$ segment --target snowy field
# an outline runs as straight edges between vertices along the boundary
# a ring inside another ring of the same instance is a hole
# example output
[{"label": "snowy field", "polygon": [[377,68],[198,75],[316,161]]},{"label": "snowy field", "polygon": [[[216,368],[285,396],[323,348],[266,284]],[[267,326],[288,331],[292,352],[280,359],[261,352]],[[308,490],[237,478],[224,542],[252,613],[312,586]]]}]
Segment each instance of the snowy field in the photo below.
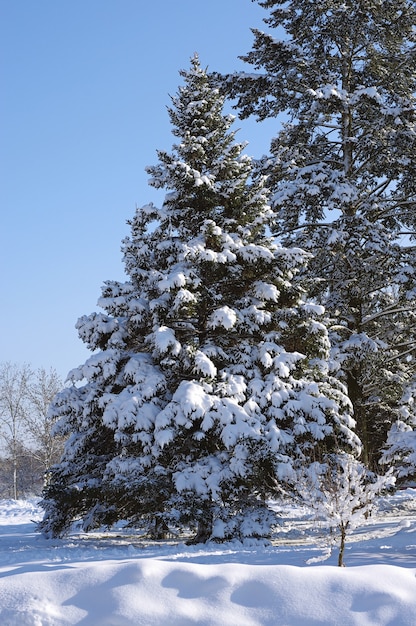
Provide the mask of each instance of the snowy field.
[{"label": "snowy field", "polygon": [[346,568],[336,568],[336,551],[324,562],[318,561],[324,550],[320,537],[325,536],[325,530],[312,525],[307,510],[286,509],[279,532],[272,546],[227,545],[189,546],[174,540],[150,544],[122,529],[108,533],[81,535],[76,533],[63,540],[47,540],[37,533],[35,522],[42,516],[34,501],[0,501],[0,626],[7,626],[166,626],[315,626],[319,625],[398,626],[416,626],[416,490],[410,489],[380,500],[379,512],[350,538],[345,555]]}]

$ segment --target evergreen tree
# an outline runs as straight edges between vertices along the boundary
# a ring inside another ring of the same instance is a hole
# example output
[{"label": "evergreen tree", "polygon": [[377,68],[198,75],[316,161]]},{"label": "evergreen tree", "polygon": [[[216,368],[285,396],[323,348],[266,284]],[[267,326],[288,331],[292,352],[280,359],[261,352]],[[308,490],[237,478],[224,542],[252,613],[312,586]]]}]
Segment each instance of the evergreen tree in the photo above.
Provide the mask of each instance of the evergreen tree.
[{"label": "evergreen tree", "polygon": [[323,308],[309,303],[298,271],[308,260],[303,250],[279,246],[268,233],[273,214],[268,205],[263,180],[252,181],[253,166],[230,129],[233,119],[223,113],[224,100],[194,56],[190,70],[181,72],[184,81],[168,110],[177,142],[171,152],[158,151],[159,163],[148,169],[153,187],[168,190],[161,210],[151,205],[138,209],[130,224],[132,233],[122,244],[128,282],[106,282],[99,304],[106,312],[81,318],[77,324],[81,338],[96,353],[71,375],[76,385],[61,392],[51,411],[60,416],[59,432],[70,436],[63,459],[52,471],[50,485],[45,493],[43,531],[56,535],[65,531],[73,519],[80,515],[86,528],[120,518],[147,524],[156,537],[172,526],[186,525],[197,530],[195,540],[266,535],[272,518],[265,501],[287,477],[292,479],[298,464],[318,455],[335,438],[353,451],[359,447],[343,386],[328,374],[329,341],[322,321]]},{"label": "evergreen tree", "polygon": [[371,465],[378,457],[389,427],[402,413],[402,399],[415,378],[415,282],[416,264],[414,240],[416,229],[416,130],[415,119],[416,49],[416,3],[406,0],[356,0],[294,1],[265,0],[258,3],[270,12],[266,21],[270,32],[254,31],[255,39],[252,51],[242,58],[254,67],[257,73],[241,73],[221,78],[224,89],[235,99],[243,117],[254,114],[260,119],[282,116],[288,121],[272,142],[270,157],[262,159],[260,166],[273,192],[272,205],[277,215],[274,230],[286,245],[297,245],[314,254],[307,271],[320,279],[313,295],[326,308],[332,329],[331,338],[340,378],[346,383],[364,450],[363,460]]},{"label": "evergreen tree", "polygon": [[415,400],[416,396],[416,382],[413,385],[406,389],[402,399],[400,415],[398,419],[392,426],[389,432],[386,444],[381,459],[381,464],[386,465],[393,466],[399,483],[416,477],[416,404]]}]

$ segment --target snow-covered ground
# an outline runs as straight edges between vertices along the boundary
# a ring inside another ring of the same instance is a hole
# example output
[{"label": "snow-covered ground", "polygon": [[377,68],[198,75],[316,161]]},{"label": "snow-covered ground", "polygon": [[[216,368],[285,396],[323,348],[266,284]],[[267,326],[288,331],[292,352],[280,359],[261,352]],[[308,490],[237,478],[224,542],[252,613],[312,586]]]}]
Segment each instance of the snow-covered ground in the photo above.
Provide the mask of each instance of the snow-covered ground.
[{"label": "snow-covered ground", "polygon": [[416,490],[409,489],[380,500],[380,511],[350,537],[345,556],[346,568],[336,568],[336,552],[325,562],[318,561],[324,547],[318,543],[326,529],[313,527],[307,510],[286,508],[281,527],[272,546],[227,545],[187,546],[177,540],[150,544],[128,530],[84,536],[76,533],[63,540],[47,540],[36,532],[35,522],[42,516],[34,501],[0,501],[0,626],[154,626],[253,626],[258,625],[281,626],[353,625],[366,626],[416,626]]}]

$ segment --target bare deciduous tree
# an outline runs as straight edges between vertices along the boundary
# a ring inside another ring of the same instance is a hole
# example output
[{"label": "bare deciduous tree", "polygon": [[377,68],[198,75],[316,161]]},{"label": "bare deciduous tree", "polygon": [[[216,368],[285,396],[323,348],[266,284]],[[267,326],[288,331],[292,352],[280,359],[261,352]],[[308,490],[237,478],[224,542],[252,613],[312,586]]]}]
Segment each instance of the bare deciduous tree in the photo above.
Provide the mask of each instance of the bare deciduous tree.
[{"label": "bare deciduous tree", "polygon": [[[327,455],[324,463],[314,463],[299,472],[296,489],[301,501],[313,510],[317,520],[325,520],[331,532],[327,538],[330,549],[332,542],[339,540],[338,566],[344,566],[344,554],[348,534],[365,522],[376,506],[376,498],[382,491],[393,487],[395,482],[391,470],[385,476],[378,476],[373,473],[352,455],[341,451]],[[323,560],[329,556],[329,552],[321,558],[309,561]]]},{"label": "bare deciduous tree", "polygon": [[20,365],[8,362],[0,364],[0,439],[3,444],[2,448],[0,480],[4,492],[15,499],[22,495],[40,489],[51,465],[59,459],[63,445],[62,438],[55,437],[52,432],[54,420],[48,416],[49,405],[56,393],[62,389],[63,385],[56,371],[52,368],[48,371],[42,368],[35,371],[27,364]]},{"label": "bare deciduous tree", "polygon": [[25,417],[25,422],[27,430],[31,440],[31,444],[32,454],[40,464],[46,478],[48,470],[52,464],[58,461],[63,449],[63,438],[53,435],[53,430],[54,420],[49,414],[49,407],[53,398],[62,389],[63,384],[57,372],[52,367],[48,372],[45,368],[40,368],[35,372],[27,389],[27,394],[28,410]]},{"label": "bare deciduous tree", "polygon": [[25,422],[27,414],[27,396],[28,386],[33,373],[29,365],[25,364],[21,366],[8,362],[0,365],[0,433],[9,453],[12,466],[13,486],[12,493],[15,500],[18,496],[18,482],[17,478],[19,455],[25,427]]}]

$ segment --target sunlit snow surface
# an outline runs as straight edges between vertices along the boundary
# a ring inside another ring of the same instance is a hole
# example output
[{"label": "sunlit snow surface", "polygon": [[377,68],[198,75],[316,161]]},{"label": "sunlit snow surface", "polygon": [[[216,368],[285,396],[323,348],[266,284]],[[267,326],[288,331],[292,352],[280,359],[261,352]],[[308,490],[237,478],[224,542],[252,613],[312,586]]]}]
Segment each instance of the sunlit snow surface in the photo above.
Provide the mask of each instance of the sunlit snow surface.
[{"label": "sunlit snow surface", "polygon": [[409,489],[380,500],[379,512],[351,536],[345,555],[346,568],[336,568],[336,551],[325,563],[307,564],[310,559],[319,559],[325,548],[320,542],[326,528],[313,525],[308,511],[289,507],[281,509],[281,526],[271,546],[229,544],[187,547],[179,539],[151,544],[139,536],[121,528],[108,533],[97,533],[86,536],[75,532],[65,540],[47,540],[37,533],[35,523],[42,516],[34,501],[0,501],[0,626],[61,626],[78,624],[84,626],[253,626],[258,625],[281,626],[353,625],[368,626],[416,626],[416,490]]}]

